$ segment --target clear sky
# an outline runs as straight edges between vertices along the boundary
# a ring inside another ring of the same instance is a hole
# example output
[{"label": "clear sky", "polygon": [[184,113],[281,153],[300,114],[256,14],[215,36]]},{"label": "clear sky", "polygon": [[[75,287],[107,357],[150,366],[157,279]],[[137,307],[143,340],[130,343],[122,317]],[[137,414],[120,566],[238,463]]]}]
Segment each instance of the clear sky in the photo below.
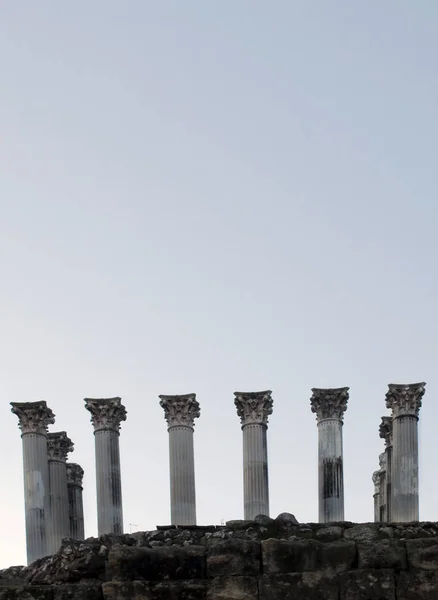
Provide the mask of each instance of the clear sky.
[{"label": "clear sky", "polygon": [[196,392],[202,411],[194,429],[198,520],[203,525],[243,516],[241,431],[232,392],[272,389],[275,407],[268,427],[271,515],[289,510],[301,521],[317,521],[317,426],[309,404],[311,387],[351,387],[344,428],[346,520],[373,520],[372,475],[384,446],[377,433],[388,383],[428,382],[420,419],[420,507],[422,520],[438,520],[436,475],[437,371],[438,4],[436,0],[353,2],[349,0],[232,0],[24,1],[6,0],[0,5],[0,401],[0,568],[25,562],[21,436],[8,402],[46,400],[56,415],[54,430],[66,430],[76,445],[71,459],[85,468],[86,535],[96,535],[94,439],[83,397],[121,396],[129,414],[121,433],[125,530],[146,529],[169,523],[168,433],[157,395]]}]

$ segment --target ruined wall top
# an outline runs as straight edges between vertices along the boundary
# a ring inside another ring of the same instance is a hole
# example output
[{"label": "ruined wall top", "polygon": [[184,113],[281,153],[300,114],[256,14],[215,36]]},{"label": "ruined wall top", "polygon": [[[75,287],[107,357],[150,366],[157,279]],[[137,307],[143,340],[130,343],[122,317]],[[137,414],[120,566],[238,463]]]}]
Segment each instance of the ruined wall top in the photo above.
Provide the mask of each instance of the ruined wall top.
[{"label": "ruined wall top", "polygon": [[321,388],[312,388],[312,396],[310,401],[311,405],[311,411],[316,414],[318,422],[327,419],[335,419],[343,421],[343,415],[347,408],[347,404],[349,397],[349,387],[343,387],[341,388],[329,388],[325,389]]},{"label": "ruined wall top", "polygon": [[237,409],[237,413],[241,420],[242,427],[251,424],[261,424],[267,426],[268,422],[268,417],[273,413],[273,401],[270,390],[255,392],[234,392],[235,398],[234,402]]},{"label": "ruined wall top", "polygon": [[389,388],[386,394],[386,407],[392,410],[392,417],[397,418],[403,416],[414,416],[418,418],[419,413],[422,403],[422,398],[425,392],[425,385],[424,381],[419,383],[409,384],[389,384],[388,387]]},{"label": "ruined wall top", "polygon": [[71,440],[67,435],[65,431],[58,432],[48,433],[47,439],[48,445],[48,459],[53,461],[57,461],[66,462],[68,453],[72,452],[74,448],[74,445]]},{"label": "ruined wall top", "polygon": [[196,399],[196,394],[192,393],[191,394],[179,395],[160,395],[160,405],[164,410],[164,415],[168,425],[168,428],[175,427],[185,427],[194,428],[194,419],[200,417],[200,407],[199,403]]},{"label": "ruined wall top", "polygon": [[101,430],[113,430],[119,432],[122,421],[125,421],[127,417],[127,412],[125,406],[121,404],[121,397],[113,397],[115,398],[99,399],[85,398],[85,407],[91,414],[91,421],[95,430],[95,432]]},{"label": "ruined wall top", "polygon": [[75,463],[67,463],[67,484],[74,485],[82,487],[83,482],[84,470],[79,464]]},{"label": "ruined wall top", "polygon": [[46,435],[49,425],[55,422],[55,416],[51,409],[47,407],[47,403],[44,401],[33,402],[21,403],[11,402],[11,412],[17,416],[19,420],[19,427],[23,435],[28,434],[35,434]]}]

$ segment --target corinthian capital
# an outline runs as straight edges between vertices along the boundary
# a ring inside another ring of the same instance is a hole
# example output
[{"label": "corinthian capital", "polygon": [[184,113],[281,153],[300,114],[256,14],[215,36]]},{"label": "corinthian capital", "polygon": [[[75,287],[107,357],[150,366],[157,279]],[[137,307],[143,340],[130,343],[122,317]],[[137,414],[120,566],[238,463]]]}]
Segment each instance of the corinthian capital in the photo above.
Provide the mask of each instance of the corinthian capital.
[{"label": "corinthian capital", "polygon": [[35,434],[46,435],[49,425],[55,422],[54,415],[51,409],[47,407],[46,401],[38,401],[40,402],[16,403],[11,401],[11,412],[17,416],[19,420],[19,427],[23,435],[32,433]]},{"label": "corinthian capital", "polygon": [[381,438],[385,440],[385,446],[388,447],[392,446],[392,418],[384,415],[381,419],[381,423],[379,427],[379,434]]},{"label": "corinthian capital", "polygon": [[267,425],[269,415],[271,415],[273,411],[273,400],[271,396],[272,392],[269,390],[266,391],[256,392],[234,392],[235,398],[234,402],[237,409],[237,413],[241,420],[242,427],[249,424],[258,424]]},{"label": "corinthian capital", "polygon": [[71,485],[82,486],[84,471],[80,465],[75,463],[67,463],[67,483]]},{"label": "corinthian capital", "polygon": [[414,416],[418,418],[420,408],[422,404],[422,398],[425,392],[425,382],[410,384],[388,384],[388,391],[386,394],[386,407],[392,409],[392,416],[396,418],[402,416]]},{"label": "corinthian capital", "polygon": [[380,472],[383,472],[387,470],[387,457],[386,452],[384,452],[379,455],[379,462]]},{"label": "corinthian capital", "polygon": [[311,411],[316,414],[318,422],[325,419],[337,419],[341,421],[343,420],[343,415],[347,408],[347,404],[349,397],[349,387],[344,387],[340,388],[328,389],[312,388],[312,396],[310,401],[311,405]]},{"label": "corinthian capital", "polygon": [[166,420],[168,424],[168,428],[182,426],[193,428],[194,426],[194,419],[200,417],[200,407],[199,403],[196,399],[196,394],[192,393],[193,394],[179,395],[160,395],[160,405],[164,410]]},{"label": "corinthian capital", "polygon": [[94,427],[95,432],[101,430],[112,430],[119,432],[122,421],[125,421],[127,413],[125,406],[121,404],[121,398],[115,397],[116,398],[98,399],[85,398],[85,407],[91,414],[91,421]]},{"label": "corinthian capital", "polygon": [[54,460],[64,462],[67,460],[68,453],[72,452],[74,448],[74,445],[71,440],[67,435],[65,431],[58,432],[48,433],[47,439],[48,447],[48,456],[49,460]]}]

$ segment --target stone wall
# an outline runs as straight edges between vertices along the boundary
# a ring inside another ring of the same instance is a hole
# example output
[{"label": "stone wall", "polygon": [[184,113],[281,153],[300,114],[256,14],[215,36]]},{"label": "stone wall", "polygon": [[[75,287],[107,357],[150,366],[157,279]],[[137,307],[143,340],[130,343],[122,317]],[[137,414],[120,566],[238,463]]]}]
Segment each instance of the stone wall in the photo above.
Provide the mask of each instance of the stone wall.
[{"label": "stone wall", "polygon": [[225,526],[193,527],[160,527],[155,531],[119,536],[103,536],[80,542],[65,540],[59,552],[25,567],[13,567],[0,572],[0,600],[299,600],[438,600],[438,523],[415,523],[406,525],[337,523],[327,524],[298,524],[292,515],[285,513],[274,520],[261,516],[252,521],[230,521]]}]

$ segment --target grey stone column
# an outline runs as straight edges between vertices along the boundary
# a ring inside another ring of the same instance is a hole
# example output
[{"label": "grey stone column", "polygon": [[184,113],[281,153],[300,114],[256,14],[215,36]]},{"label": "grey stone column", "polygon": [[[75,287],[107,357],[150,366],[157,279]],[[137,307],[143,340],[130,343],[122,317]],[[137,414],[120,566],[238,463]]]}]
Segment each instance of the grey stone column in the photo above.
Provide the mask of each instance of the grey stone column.
[{"label": "grey stone column", "polygon": [[319,490],[319,522],[344,521],[344,488],[343,465],[343,439],[342,435],[343,415],[346,409],[349,396],[349,387],[326,389],[312,388],[311,409],[317,415],[318,433]]},{"label": "grey stone column", "polygon": [[237,413],[240,418],[243,435],[244,512],[244,518],[251,520],[258,515],[264,515],[269,516],[269,488],[267,442],[267,431],[268,417],[273,413],[273,401],[271,396],[272,392],[268,390],[260,392],[235,392],[235,405],[237,409]]},{"label": "grey stone column", "polygon": [[382,416],[379,431],[380,437],[385,440],[386,468],[386,522],[392,522],[392,512],[391,508],[392,504],[392,449],[393,445],[392,436],[392,417]]},{"label": "grey stone column", "polygon": [[22,433],[24,483],[26,540],[28,564],[49,554],[50,550],[48,546],[48,532],[50,513],[49,476],[47,445],[47,426],[54,423],[54,414],[44,401],[28,403],[11,403],[11,411],[19,418],[19,427]]},{"label": "grey stone column", "polygon": [[160,405],[164,410],[169,432],[170,487],[171,507],[171,525],[196,525],[196,501],[193,433],[194,429],[194,419],[200,417],[200,408],[195,394],[187,394],[185,395],[160,395]]},{"label": "grey stone column", "polygon": [[392,466],[392,510],[391,519],[395,522],[410,522],[419,520],[418,451],[418,424],[419,412],[422,402],[422,398],[425,392],[425,383],[417,383],[415,384],[390,384],[386,397],[386,406],[392,410],[393,439]]},{"label": "grey stone column", "polygon": [[49,433],[47,439],[48,447],[49,480],[50,484],[50,506],[49,549],[51,554],[56,553],[61,546],[62,540],[69,537],[70,533],[68,511],[67,475],[66,462],[68,453],[72,452],[74,447],[73,443],[64,431],[59,432]]},{"label": "grey stone column", "polygon": [[375,471],[372,476],[372,480],[374,485],[374,492],[373,496],[374,504],[374,522],[380,522],[380,471]]},{"label": "grey stone column", "polygon": [[379,472],[380,483],[379,490],[380,488],[379,501],[379,522],[387,522],[387,508],[386,485],[387,468],[386,459],[386,454],[382,452],[379,456],[379,463],[380,467]]},{"label": "grey stone column", "polygon": [[98,530],[98,535],[113,533],[118,534],[123,534],[123,514],[119,439],[120,423],[126,419],[126,409],[121,403],[120,397],[105,399],[85,399],[85,407],[92,414],[91,421],[94,427],[95,443]]},{"label": "grey stone column", "polygon": [[84,471],[80,465],[75,463],[67,463],[67,483],[68,493],[69,515],[69,523],[70,537],[76,540],[85,540],[84,523],[83,498],[83,488],[82,486]]}]

